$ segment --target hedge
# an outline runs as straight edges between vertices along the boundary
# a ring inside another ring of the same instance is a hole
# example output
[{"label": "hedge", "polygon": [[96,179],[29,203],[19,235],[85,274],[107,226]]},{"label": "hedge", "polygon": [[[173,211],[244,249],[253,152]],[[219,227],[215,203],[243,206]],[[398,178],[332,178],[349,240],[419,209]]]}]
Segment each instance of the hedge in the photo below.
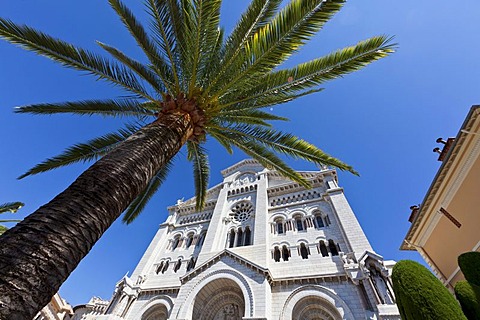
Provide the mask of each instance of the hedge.
[{"label": "hedge", "polygon": [[462,254],[458,258],[458,264],[464,275],[466,280],[470,283],[475,285],[480,286],[480,252],[467,252]]},{"label": "hedge", "polygon": [[415,261],[407,260],[401,260],[394,266],[392,275],[393,287],[396,297],[397,305],[403,320],[438,320],[442,319],[455,320],[466,320],[458,303],[454,297],[434,275],[426,268]]},{"label": "hedge", "polygon": [[455,286],[455,294],[460,303],[462,309],[467,319],[472,320],[480,320],[480,287],[470,283],[466,281],[458,281]]}]

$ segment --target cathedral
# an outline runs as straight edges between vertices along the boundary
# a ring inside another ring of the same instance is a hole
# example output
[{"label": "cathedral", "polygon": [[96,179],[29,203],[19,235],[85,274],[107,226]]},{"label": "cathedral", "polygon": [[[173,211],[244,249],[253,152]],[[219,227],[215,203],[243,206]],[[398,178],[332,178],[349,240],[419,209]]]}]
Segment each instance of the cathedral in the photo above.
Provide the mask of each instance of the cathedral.
[{"label": "cathedral", "polygon": [[153,320],[194,319],[215,320],[264,319],[332,320],[343,319],[400,319],[393,292],[390,276],[394,262],[387,260],[373,250],[344,195],[344,190],[338,185],[336,170],[325,168],[319,171],[299,171],[301,175],[312,183],[313,188],[309,189],[287,179],[275,171],[267,169],[254,160],[246,159],[222,171],[223,181],[208,190],[206,205],[201,212],[195,211],[195,198],[184,201],[180,200],[168,209],[168,218],[160,227],[148,248],[130,277],[126,276],[118,282],[111,301],[94,317],[85,309],[84,315],[76,314],[73,319],[130,319]]}]

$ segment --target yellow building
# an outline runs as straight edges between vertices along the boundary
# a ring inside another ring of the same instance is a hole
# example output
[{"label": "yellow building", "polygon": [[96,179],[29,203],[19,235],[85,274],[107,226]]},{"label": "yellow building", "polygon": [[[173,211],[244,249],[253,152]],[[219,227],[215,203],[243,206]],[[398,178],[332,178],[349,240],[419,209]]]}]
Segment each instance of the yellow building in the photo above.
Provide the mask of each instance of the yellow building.
[{"label": "yellow building", "polygon": [[436,141],[444,144],[443,149],[437,148],[433,151],[440,153],[439,158],[442,163],[420,207],[412,207],[412,213],[409,220],[412,224],[401,246],[401,250],[417,250],[447,287],[451,290],[456,282],[463,279],[463,275],[458,267],[457,258],[460,254],[469,251],[480,251],[480,110],[480,106],[473,106],[470,111],[456,137],[444,141],[440,139]]}]

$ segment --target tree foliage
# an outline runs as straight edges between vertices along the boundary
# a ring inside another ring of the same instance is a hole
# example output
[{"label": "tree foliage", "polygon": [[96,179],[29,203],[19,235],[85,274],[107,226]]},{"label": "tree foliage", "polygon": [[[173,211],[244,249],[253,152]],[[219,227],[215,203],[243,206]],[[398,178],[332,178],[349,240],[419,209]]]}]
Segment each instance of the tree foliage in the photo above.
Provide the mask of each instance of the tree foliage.
[{"label": "tree foliage", "polygon": [[394,266],[392,275],[393,287],[395,293],[397,305],[403,320],[436,320],[440,319],[459,320],[466,320],[460,307],[454,297],[438,279],[426,268],[415,261],[407,260],[401,260]]},{"label": "tree foliage", "polygon": [[[20,208],[24,206],[24,203],[20,202],[10,202],[8,203],[0,204],[0,214],[3,213],[13,213],[17,212]],[[10,219],[0,219],[0,223],[11,222],[18,222],[22,220]],[[0,235],[1,235],[6,231],[9,229],[5,226],[0,224]]]},{"label": "tree foliage", "polygon": [[466,281],[460,281],[455,284],[455,294],[460,303],[463,311],[469,320],[480,320],[480,252],[472,252],[474,251],[461,254],[458,258],[458,263],[461,270],[465,277]]},{"label": "tree foliage", "polygon": [[[31,28],[0,18],[0,37],[31,51],[49,58],[67,67],[81,71],[125,89],[130,94],[130,98],[76,101],[27,105],[15,109],[19,113],[42,114],[69,113],[79,115],[123,116],[134,120],[120,130],[70,147],[61,154],[47,159],[26,172],[21,178],[77,162],[91,161],[100,158],[126,139],[142,125],[164,114],[174,114],[191,117],[195,128],[187,147],[188,158],[193,164],[198,210],[204,205],[209,176],[208,156],[203,145],[209,137],[215,139],[231,154],[235,146],[262,164],[307,187],[309,182],[287,165],[277,153],[323,165],[333,166],[356,174],[354,169],[308,142],[293,135],[275,130],[269,121],[286,119],[272,114],[267,107],[292,101],[305,95],[321,91],[324,83],[359,69],[393,52],[394,46],[387,36],[376,36],[291,68],[282,68],[282,64],[294,54],[340,10],[346,0],[292,0],[282,7],[282,0],[252,0],[230,35],[226,36],[219,23],[221,0],[145,0],[146,9],[150,16],[150,29],[146,28],[120,0],[109,0],[110,4],[145,55],[147,62],[143,63],[108,44],[97,42],[108,56],[97,54]],[[165,178],[168,168],[158,173],[145,192],[138,196],[126,212],[123,220],[130,223],[140,212]]]}]

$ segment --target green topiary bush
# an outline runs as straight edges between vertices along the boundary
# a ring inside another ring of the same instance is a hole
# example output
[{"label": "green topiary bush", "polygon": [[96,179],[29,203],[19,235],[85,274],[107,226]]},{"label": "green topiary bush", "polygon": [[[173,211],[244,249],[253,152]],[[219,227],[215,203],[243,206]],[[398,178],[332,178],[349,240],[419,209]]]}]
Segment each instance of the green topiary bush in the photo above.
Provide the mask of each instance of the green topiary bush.
[{"label": "green topiary bush", "polygon": [[458,264],[464,275],[466,280],[470,283],[480,287],[480,252],[467,252],[462,254],[458,258]]},{"label": "green topiary bush", "polygon": [[455,286],[455,294],[460,303],[462,309],[467,319],[472,320],[480,320],[480,287],[470,283],[466,281],[458,281]]},{"label": "green topiary bush", "polygon": [[466,320],[458,303],[453,296],[444,286],[428,269],[416,262],[409,260],[401,260],[394,266],[392,276],[393,286],[396,297],[396,302],[403,320]]}]

